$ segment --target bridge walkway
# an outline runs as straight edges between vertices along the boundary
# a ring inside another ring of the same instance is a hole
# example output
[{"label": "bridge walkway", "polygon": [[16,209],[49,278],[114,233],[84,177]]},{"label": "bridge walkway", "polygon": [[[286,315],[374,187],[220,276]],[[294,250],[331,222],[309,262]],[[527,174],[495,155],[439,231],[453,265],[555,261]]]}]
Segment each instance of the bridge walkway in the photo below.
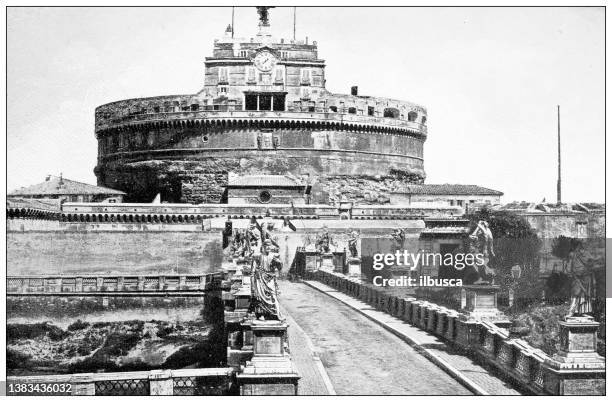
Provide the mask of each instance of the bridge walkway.
[{"label": "bridge walkway", "polygon": [[[281,281],[279,285],[281,307],[289,316],[289,324],[293,319],[309,339],[326,371],[337,395],[364,395],[368,394],[405,395],[411,394],[424,395],[468,395],[473,393],[462,385],[449,374],[438,367],[400,338],[357,312],[345,304],[303,283]],[[303,365],[305,359],[294,358],[298,371],[303,377],[300,381],[301,387],[308,387],[309,383],[321,383],[311,365]],[[289,338],[292,355],[296,353],[303,354],[303,348]],[[303,393],[316,393],[304,388]]]},{"label": "bridge walkway", "polygon": [[469,384],[471,390],[479,394],[487,395],[517,395],[521,394],[513,385],[501,379],[465,355],[458,352],[435,336],[386,313],[376,310],[369,305],[317,281],[304,281],[306,285],[352,309],[353,313],[365,317],[399,336],[437,364],[442,365],[456,377]]}]

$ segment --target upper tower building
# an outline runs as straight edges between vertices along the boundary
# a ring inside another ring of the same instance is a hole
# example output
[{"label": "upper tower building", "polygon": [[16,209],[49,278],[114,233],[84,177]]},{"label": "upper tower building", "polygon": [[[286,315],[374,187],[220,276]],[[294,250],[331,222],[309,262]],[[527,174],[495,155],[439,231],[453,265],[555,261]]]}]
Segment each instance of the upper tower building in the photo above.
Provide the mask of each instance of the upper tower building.
[{"label": "upper tower building", "polygon": [[235,38],[230,25],[223,38],[215,40],[212,56],[205,58],[204,87],[196,94],[133,99],[110,103],[96,108],[96,136],[98,140],[98,164],[95,170],[99,184],[127,192],[127,201],[148,202],[161,192],[163,200],[173,202],[223,202],[229,172],[239,175],[265,174],[288,175],[312,185],[313,202],[330,202],[341,199],[377,203],[386,203],[396,181],[421,184],[425,176],[423,166],[423,145],[426,138],[426,109],[406,101],[359,95],[355,86],[349,95],[331,93],[326,90],[325,61],[319,58],[316,42],[276,39],[271,35],[267,7],[258,7],[260,18],[257,36],[250,38]]}]

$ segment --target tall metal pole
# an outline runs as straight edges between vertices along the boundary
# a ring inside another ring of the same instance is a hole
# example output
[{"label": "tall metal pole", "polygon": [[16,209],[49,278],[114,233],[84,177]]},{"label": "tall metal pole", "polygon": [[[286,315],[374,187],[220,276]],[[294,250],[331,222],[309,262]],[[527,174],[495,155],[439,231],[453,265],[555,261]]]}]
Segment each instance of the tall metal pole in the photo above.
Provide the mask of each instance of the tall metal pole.
[{"label": "tall metal pole", "polygon": [[234,7],[232,7],[232,15],[231,32],[231,36],[233,40],[234,37]]},{"label": "tall metal pole", "polygon": [[298,7],[294,7],[293,14],[293,39],[295,42],[296,36],[296,8]]},{"label": "tall metal pole", "polygon": [[557,193],[557,204],[561,204],[561,147],[560,124],[560,107],[561,106],[557,105],[558,117],[558,170]]}]

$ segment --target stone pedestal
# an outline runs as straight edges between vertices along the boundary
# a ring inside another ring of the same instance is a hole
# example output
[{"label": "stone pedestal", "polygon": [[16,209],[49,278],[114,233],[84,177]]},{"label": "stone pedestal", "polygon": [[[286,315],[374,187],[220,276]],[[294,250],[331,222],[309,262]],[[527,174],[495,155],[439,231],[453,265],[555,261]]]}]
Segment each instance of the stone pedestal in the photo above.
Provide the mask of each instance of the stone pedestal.
[{"label": "stone pedestal", "polygon": [[509,322],[508,318],[500,311],[498,310],[497,297],[499,290],[499,286],[495,285],[472,285],[464,287],[465,293],[465,307],[461,310],[466,319],[472,320],[487,321],[504,324]]},{"label": "stone pedestal", "polygon": [[313,273],[318,269],[317,263],[318,257],[318,253],[315,251],[306,250],[305,252],[304,250],[305,258],[305,277],[310,278]]},{"label": "stone pedestal", "polygon": [[334,272],[334,268],[333,254],[331,253],[325,253],[320,255],[320,260],[321,262],[320,269],[327,272]]},{"label": "stone pedestal", "polygon": [[72,391],[71,395],[86,395],[95,396],[95,382],[91,373],[87,373],[85,374],[73,374],[71,382],[72,384]]},{"label": "stone pedestal", "polygon": [[349,277],[360,278],[361,280],[361,259],[357,257],[349,257],[348,260],[348,275]]},{"label": "stone pedestal", "polygon": [[149,375],[149,379],[150,395],[173,395],[173,381],[170,370],[152,370]]},{"label": "stone pedestal", "polygon": [[241,373],[236,375],[241,395],[297,395],[297,390],[299,377],[292,363],[286,348],[287,324],[277,320],[253,320],[251,326],[253,333],[253,358],[246,363]]},{"label": "stone pedestal", "polygon": [[560,341],[559,345],[560,351],[550,359],[546,361],[544,377],[544,389],[549,393],[557,395],[605,395],[605,359],[596,353],[597,339],[597,334],[599,323],[589,316],[582,317],[566,317],[565,320],[559,322],[560,330],[559,337]]}]

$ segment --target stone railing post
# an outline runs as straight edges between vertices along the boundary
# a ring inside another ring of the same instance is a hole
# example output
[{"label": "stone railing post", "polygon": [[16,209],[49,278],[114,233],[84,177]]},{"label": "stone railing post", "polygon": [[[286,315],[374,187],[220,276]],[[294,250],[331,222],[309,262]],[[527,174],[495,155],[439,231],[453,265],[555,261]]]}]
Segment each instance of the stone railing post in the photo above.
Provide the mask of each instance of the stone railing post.
[{"label": "stone railing post", "polygon": [[173,381],[170,370],[152,370],[149,375],[149,383],[150,395],[173,395]]},{"label": "stone railing post", "polygon": [[29,284],[29,279],[25,278],[20,280],[20,289],[21,293],[26,293],[28,292]]},{"label": "stone railing post", "polygon": [[75,292],[82,292],[83,290],[83,278],[79,277],[78,277],[76,278],[75,279]]},{"label": "stone railing post", "polygon": [[86,374],[74,374],[71,378],[70,382],[72,385],[72,395],[84,395],[95,396],[95,382],[92,374],[88,373]]},{"label": "stone railing post", "polygon": [[544,370],[544,388],[547,393],[555,395],[605,395],[605,358],[597,354],[597,334],[599,323],[589,316],[567,317],[559,322],[560,332],[559,352],[546,360]]}]

